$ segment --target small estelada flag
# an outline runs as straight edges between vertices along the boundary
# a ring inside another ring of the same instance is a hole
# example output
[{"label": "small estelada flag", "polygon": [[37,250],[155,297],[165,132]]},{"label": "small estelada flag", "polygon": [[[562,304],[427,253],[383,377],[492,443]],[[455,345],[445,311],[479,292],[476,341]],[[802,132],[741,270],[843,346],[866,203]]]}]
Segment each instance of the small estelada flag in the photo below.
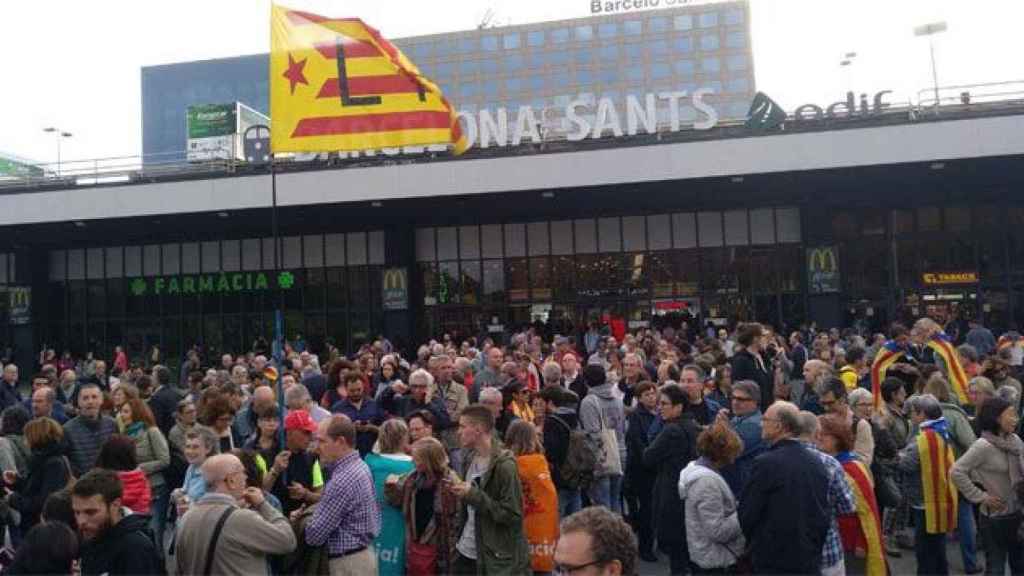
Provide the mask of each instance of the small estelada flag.
[{"label": "small estelada flag", "polygon": [[378,31],[356,18],[333,19],[274,5],[272,9],[270,78],[271,152],[322,152],[366,150],[393,147],[450,144],[457,155],[465,150],[466,144],[454,109],[443,96],[438,86],[422,75],[418,68],[396,47],[382,37]]}]

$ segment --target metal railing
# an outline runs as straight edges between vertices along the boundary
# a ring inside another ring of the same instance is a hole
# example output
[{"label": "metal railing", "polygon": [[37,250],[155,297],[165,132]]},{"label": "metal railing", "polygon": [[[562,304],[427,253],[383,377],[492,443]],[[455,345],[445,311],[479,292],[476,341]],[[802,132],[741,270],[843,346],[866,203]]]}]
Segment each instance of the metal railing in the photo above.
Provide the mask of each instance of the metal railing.
[{"label": "metal railing", "polygon": [[[23,174],[0,176],[0,193],[9,193],[123,183],[151,182],[166,179],[181,179],[230,175],[239,171],[254,172],[260,169],[234,159],[234,151],[222,150],[223,158],[198,161],[186,161],[186,150],[140,156],[122,156],[35,164]],[[913,122],[944,114],[1001,113],[1024,106],[1024,81],[1001,82],[940,87],[937,107],[934,88],[922,89],[917,95],[917,102],[893,102],[876,117],[894,122]],[[542,144],[524,144],[517,148],[477,150],[472,157],[492,157],[610,146],[627,142],[645,141],[650,142],[705,140],[749,135],[743,132],[744,119],[722,119],[714,130],[673,133],[660,124],[655,134],[621,138],[604,138],[589,140],[587,144],[568,143],[562,130],[545,127]],[[284,169],[310,169],[325,166],[345,166],[356,167],[429,161],[447,158],[449,154],[429,151],[421,154],[400,154],[364,153],[351,158],[336,154],[310,154],[278,159],[274,164]],[[851,115],[831,118],[825,123],[806,122],[800,130],[825,130],[863,124],[864,117]]]}]

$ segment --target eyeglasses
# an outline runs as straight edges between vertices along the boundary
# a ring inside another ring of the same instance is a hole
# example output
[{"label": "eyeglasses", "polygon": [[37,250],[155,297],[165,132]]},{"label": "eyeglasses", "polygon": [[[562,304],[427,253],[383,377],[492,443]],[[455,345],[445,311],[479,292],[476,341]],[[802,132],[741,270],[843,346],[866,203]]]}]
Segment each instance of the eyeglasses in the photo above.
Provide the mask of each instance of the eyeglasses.
[{"label": "eyeglasses", "polygon": [[556,576],[569,576],[577,573],[591,566],[606,563],[602,560],[595,560],[588,563],[579,565],[556,564],[552,573]]}]

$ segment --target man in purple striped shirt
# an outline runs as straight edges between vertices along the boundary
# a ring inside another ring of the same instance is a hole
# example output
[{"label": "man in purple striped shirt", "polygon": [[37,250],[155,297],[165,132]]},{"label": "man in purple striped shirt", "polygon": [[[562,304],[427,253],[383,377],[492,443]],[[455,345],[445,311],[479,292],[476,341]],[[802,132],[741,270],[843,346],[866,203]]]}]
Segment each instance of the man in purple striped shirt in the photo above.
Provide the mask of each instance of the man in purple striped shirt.
[{"label": "man in purple striped shirt", "polygon": [[331,576],[374,576],[378,574],[377,560],[372,545],[381,528],[381,514],[376,500],[371,472],[356,450],[356,428],[352,421],[344,415],[335,415],[320,422],[316,436],[320,461],[330,477],[322,493],[321,499],[306,528],[306,543],[312,546],[326,546]]}]

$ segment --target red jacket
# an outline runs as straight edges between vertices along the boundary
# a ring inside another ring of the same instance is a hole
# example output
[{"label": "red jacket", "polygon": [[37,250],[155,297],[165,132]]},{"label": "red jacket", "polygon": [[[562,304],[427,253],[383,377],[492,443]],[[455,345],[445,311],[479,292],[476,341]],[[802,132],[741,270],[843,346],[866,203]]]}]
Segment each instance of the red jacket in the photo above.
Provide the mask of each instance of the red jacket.
[{"label": "red jacket", "polygon": [[123,486],[123,491],[122,504],[133,512],[139,514],[149,514],[151,501],[151,489],[147,478],[144,472],[139,468],[129,471],[119,471],[118,474]]}]

